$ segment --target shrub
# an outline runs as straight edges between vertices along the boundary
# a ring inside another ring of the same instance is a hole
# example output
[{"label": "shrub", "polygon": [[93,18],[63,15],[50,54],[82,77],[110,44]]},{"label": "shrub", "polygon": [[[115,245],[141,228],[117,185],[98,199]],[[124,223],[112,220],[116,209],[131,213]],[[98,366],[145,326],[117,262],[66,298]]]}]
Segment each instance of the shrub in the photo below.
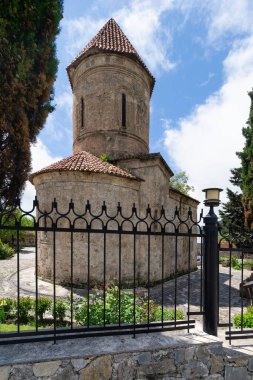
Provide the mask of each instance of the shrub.
[{"label": "shrub", "polygon": [[236,328],[252,328],[253,326],[253,306],[249,306],[246,313],[243,313],[243,315],[239,314],[235,315],[233,319],[234,324]]},{"label": "shrub", "polygon": [[[2,220],[1,222],[3,226],[15,226],[18,221],[22,227],[33,227],[34,225],[34,220],[29,217],[25,216],[23,216],[21,211],[17,209],[13,211],[8,213],[8,212],[2,216]],[[11,245],[13,240],[15,241],[14,231],[10,229],[4,229],[4,228],[0,230],[0,240],[1,240]],[[23,230],[19,230],[19,237],[20,241],[25,238],[27,231]]]},{"label": "shrub", "polygon": [[[235,257],[231,257],[231,263],[230,265],[230,261],[229,257],[227,257],[221,256],[219,259],[219,263],[224,265],[225,266],[229,267],[231,264],[231,268],[235,269],[236,270],[241,270],[242,268],[242,262],[240,261]],[[251,270],[251,266],[253,265],[253,260],[251,259],[247,260],[244,260],[243,263],[243,267],[246,268],[250,268]]]},{"label": "shrub", "polygon": [[5,318],[6,320],[4,309],[2,305],[0,305],[0,323],[1,323],[5,322]]},{"label": "shrub", "polygon": [[3,243],[0,239],[0,258],[1,260],[10,258],[11,257],[14,255],[14,249],[7,244]]},{"label": "shrub", "polygon": [[240,270],[242,267],[242,265],[237,258],[232,257],[231,260],[231,267],[234,269]]},{"label": "shrub", "polygon": [[[162,307],[151,300],[148,302],[146,298],[136,295],[135,304],[135,314],[134,311],[134,298],[132,292],[122,291],[119,299],[119,290],[117,286],[107,289],[105,301],[104,303],[104,297],[91,295],[89,303],[89,324],[92,325],[114,324],[123,323],[143,323],[148,321],[148,314],[150,322],[158,321],[162,321]],[[76,303],[74,308],[76,321],[81,325],[88,325],[88,303],[87,296],[75,302]],[[175,312],[169,309],[165,307],[163,309],[163,320],[174,320],[175,316]],[[183,319],[184,315],[181,311],[177,310],[176,315],[176,319]]]},{"label": "shrub", "polygon": [[[34,300],[30,297],[21,297],[19,301],[19,318],[20,323],[24,323],[25,325],[30,319],[31,321],[31,312],[33,308],[34,302]],[[16,300],[15,302],[16,310],[18,307],[18,303]]]},{"label": "shrub", "polygon": [[106,154],[102,154],[100,157],[100,159],[104,162],[109,162],[110,160],[109,161],[109,156]]},{"label": "shrub", "polygon": [[[33,322],[35,318],[36,312],[36,300],[30,297],[20,297],[19,304],[19,322],[25,324],[29,322]],[[6,298],[2,298],[0,301],[0,322],[14,320],[18,320],[18,303],[16,299]],[[50,297],[38,297],[37,308],[37,314],[40,322],[43,322],[44,315],[48,310],[54,317],[54,312],[53,301]],[[66,302],[60,299],[56,299],[56,313],[55,311],[56,320],[63,322],[64,318],[65,318],[68,307]]]},{"label": "shrub", "polygon": [[[48,311],[50,311],[52,306],[52,300],[51,298],[42,296],[38,298],[37,307],[37,314],[40,321],[42,321],[45,313]],[[36,313],[36,300],[34,300],[33,308],[35,313]]]},{"label": "shrub", "polygon": [[[67,303],[61,299],[56,299],[55,304],[55,317],[57,321],[63,322],[64,319],[66,315],[66,312],[68,308]],[[52,301],[51,313],[52,311],[52,315],[54,318],[54,306]]]},{"label": "shrub", "polygon": [[13,299],[9,298],[4,298],[0,299],[0,306],[4,313],[5,320],[7,320],[12,319],[16,317],[16,313],[15,302]]}]

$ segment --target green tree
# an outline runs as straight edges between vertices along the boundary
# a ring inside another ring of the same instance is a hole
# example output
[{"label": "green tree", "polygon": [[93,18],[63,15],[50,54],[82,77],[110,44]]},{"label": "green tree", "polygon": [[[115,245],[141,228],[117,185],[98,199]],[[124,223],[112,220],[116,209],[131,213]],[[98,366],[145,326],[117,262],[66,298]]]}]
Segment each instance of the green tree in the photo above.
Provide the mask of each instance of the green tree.
[{"label": "green tree", "polygon": [[227,195],[227,202],[223,204],[221,210],[219,211],[220,217],[220,222],[223,232],[232,236],[232,234],[234,238],[236,234],[241,233],[244,228],[244,210],[242,202],[241,183],[241,168],[231,169],[232,176],[229,181],[235,186],[239,188],[239,191],[234,191],[228,188],[226,189]]},{"label": "green tree", "polygon": [[188,195],[190,191],[194,191],[194,187],[188,184],[188,181],[189,179],[185,171],[180,171],[182,172],[179,172],[170,179],[170,187],[173,189],[177,190],[186,195]]},{"label": "green tree", "polygon": [[30,143],[36,141],[36,137],[43,126],[47,116],[54,108],[52,104],[53,94],[52,88],[56,75],[58,62],[56,56],[55,38],[59,31],[59,23],[62,17],[63,7],[62,0],[1,0],[0,5],[0,129],[0,208],[5,208],[12,204],[14,199],[21,194],[30,169],[31,162]]},{"label": "green tree", "polygon": [[[4,229],[5,225],[7,227],[15,226],[18,222],[20,226],[25,227],[34,227],[34,223],[33,219],[27,216],[23,215],[21,211],[17,209],[16,210],[12,212],[8,212],[8,210],[4,213],[2,213],[0,223],[2,227],[0,230],[0,240],[5,243],[10,243],[12,242],[12,238],[16,239],[16,231],[14,230],[8,229]],[[19,230],[19,238],[20,240],[24,238],[27,231],[23,230]]]},{"label": "green tree", "polygon": [[241,160],[241,181],[242,197],[242,201],[244,209],[244,220],[246,228],[253,229],[253,90],[247,94],[250,96],[251,102],[249,117],[247,121],[247,126],[242,129],[242,133],[245,139],[245,144],[242,152],[238,152],[237,154]]}]

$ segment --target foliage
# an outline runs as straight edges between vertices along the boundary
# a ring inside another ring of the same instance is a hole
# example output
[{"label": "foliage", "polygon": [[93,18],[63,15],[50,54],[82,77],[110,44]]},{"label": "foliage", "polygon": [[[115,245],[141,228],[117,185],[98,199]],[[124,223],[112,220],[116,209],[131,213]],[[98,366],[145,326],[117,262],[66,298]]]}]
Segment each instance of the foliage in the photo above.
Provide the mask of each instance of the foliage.
[{"label": "foliage", "polygon": [[240,189],[240,191],[234,191],[227,188],[227,202],[223,204],[219,212],[220,216],[220,226],[223,234],[237,246],[241,246],[243,241],[245,241],[244,245],[249,245],[245,238],[248,230],[244,225],[244,210],[242,200],[241,186],[242,182],[242,168],[236,168],[231,170],[232,175],[230,178],[231,185],[232,184]]},{"label": "foliage", "polygon": [[252,328],[253,326],[253,306],[249,306],[246,313],[243,313],[243,315],[239,314],[235,315],[233,319],[233,322],[236,328]]},{"label": "foliage", "polygon": [[110,160],[109,161],[109,156],[106,154],[102,154],[99,158],[104,162],[109,162]]},{"label": "foliage", "polygon": [[5,318],[5,316],[4,309],[0,307],[0,323],[4,322]]},{"label": "foliage", "polygon": [[240,262],[239,261],[237,258],[233,257],[231,259],[231,266],[233,269],[240,270],[242,267],[242,263]]},{"label": "foliage", "polygon": [[[66,315],[66,310],[67,312],[68,307],[66,303],[66,302],[61,299],[56,299],[55,302],[55,319],[59,321],[59,322],[63,322],[64,319]],[[52,316],[54,316],[54,306],[52,303],[51,313],[52,311]]]},{"label": "foliage", "polygon": [[[147,323],[149,314],[149,322],[175,319],[180,320],[184,319],[184,315],[181,310],[174,311],[156,304],[154,301],[150,300],[149,303],[146,297],[136,295],[134,307],[134,301],[133,292],[129,291],[122,291],[119,294],[119,288],[115,286],[107,289],[105,301],[102,295],[90,295],[89,306],[87,296],[74,301],[74,322],[80,325],[87,325],[89,317],[89,325],[113,324],[124,323]],[[35,323],[36,305],[36,300],[30,297],[20,297],[19,304],[19,320],[21,324],[27,324],[31,325]],[[39,297],[37,304],[37,313],[39,321],[39,325],[43,326],[45,322],[48,325],[53,324],[54,306],[52,298],[46,297]],[[10,298],[2,298],[0,301],[0,323],[6,323],[10,324],[17,321],[17,312],[18,306],[17,301]],[[64,325],[66,317],[68,316],[69,304],[65,301],[61,299],[56,299],[55,307],[55,315],[57,324]],[[45,312],[49,312],[52,318],[45,318]]]},{"label": "foliage", "polygon": [[[243,268],[249,268],[251,271],[251,269],[253,265],[253,259],[249,259],[243,260],[243,262],[242,264],[242,260],[238,260],[237,258],[233,257],[231,257],[231,268],[235,269],[236,270],[241,270],[243,266]],[[219,259],[219,263],[222,264],[226,264],[226,266],[230,266],[230,262],[229,257],[221,256]]]},{"label": "foliage", "polygon": [[0,238],[0,260],[2,260],[10,258],[14,255],[14,249],[7,244],[3,243]]},{"label": "foliage", "polygon": [[4,322],[6,318],[5,313],[4,307],[5,303],[3,298],[1,301],[0,299],[0,323]]},{"label": "foliage", "polygon": [[[10,298],[4,298],[0,299],[0,322],[4,322],[7,320],[17,319],[18,317],[17,313],[19,308],[19,319],[20,323],[24,323],[24,324],[28,323],[31,318],[31,313],[33,308],[34,300],[30,297],[20,297],[19,302]],[[2,314],[2,319],[1,317]]]},{"label": "foliage", "polygon": [[55,38],[59,31],[59,23],[62,17],[63,7],[63,0],[45,0],[41,1],[29,0],[1,0],[0,6],[0,103],[0,208],[5,208],[13,203],[15,199],[21,192],[30,170],[31,157],[30,150],[30,143],[36,141],[36,137],[43,126],[47,116],[54,108],[52,104],[53,94],[52,88],[56,75],[58,62],[56,56]]},{"label": "foliage", "polygon": [[[45,313],[47,312],[51,313],[52,318],[54,315],[54,309],[53,302],[52,298],[43,296],[38,298],[37,302],[37,310],[36,308],[36,299],[29,297],[20,297],[19,302],[19,317],[20,323],[26,324],[34,322],[35,318],[36,312],[37,311],[38,318],[40,322],[44,322]],[[2,298],[0,301],[0,322],[12,321],[18,319],[18,302],[16,299],[6,298]],[[66,302],[60,299],[56,299],[56,311],[55,313],[56,321],[61,323],[64,320],[68,306]]]},{"label": "foliage", "polygon": [[5,298],[0,299],[0,308],[4,311],[3,316],[4,314],[4,320],[12,319],[12,318],[16,316],[15,301],[12,299],[7,297]]},{"label": "foliage", "polygon": [[242,129],[242,133],[245,139],[244,147],[242,151],[237,153],[237,154],[241,160],[241,181],[242,197],[242,201],[244,209],[245,226],[250,229],[253,229],[253,90],[248,93],[251,100],[251,104],[250,108],[249,117],[247,121],[247,126]]},{"label": "foliage", "polygon": [[186,195],[190,195],[189,194],[190,191],[194,191],[194,187],[189,185],[188,182],[188,177],[185,171],[180,171],[182,172],[179,172],[170,179],[170,184],[171,188],[177,190]]},{"label": "foliage", "polygon": [[[16,209],[17,210],[8,210],[4,213],[1,216],[1,224],[4,228],[4,226],[8,226],[8,227],[17,225],[18,223],[23,227],[33,227],[34,225],[34,221],[30,218],[22,214],[20,210]],[[15,241],[15,235],[16,235],[15,231],[11,230],[4,229],[0,229],[0,239],[5,242],[11,244],[12,242],[12,237]],[[25,237],[26,231],[22,230],[19,230],[19,239],[21,240]]]},{"label": "foliage", "polygon": [[[87,297],[85,297],[76,302],[75,307],[75,320],[81,325],[88,325],[88,314],[89,316],[89,324],[92,325],[114,324],[123,323],[134,323],[134,314],[135,316],[135,323],[140,323],[147,322],[148,318],[148,307],[149,309],[149,322],[162,321],[162,307],[154,303],[151,299],[148,306],[147,298],[136,295],[135,306],[135,311],[134,308],[134,300],[133,293],[129,291],[123,291],[119,295],[119,288],[116,286],[107,290],[106,295],[105,304],[103,297],[92,295],[90,296],[89,305]],[[164,306],[163,315],[163,320],[174,320],[174,312],[165,307]],[[183,319],[185,315],[180,311],[176,311],[176,319]]]},{"label": "foliage", "polygon": [[[19,317],[20,323],[27,324],[27,323],[31,324],[35,322],[36,306],[36,299],[29,297],[20,297],[19,302]],[[17,321],[18,317],[17,313],[18,311],[18,302],[16,299],[8,298],[2,298],[0,301],[0,323],[3,322]],[[49,311],[53,317],[53,303],[52,298],[48,297],[39,297],[37,304],[37,313],[39,321],[43,323],[45,313]],[[67,304],[62,300],[56,299],[56,319],[59,323],[64,319],[67,308]]]},{"label": "foliage", "polygon": [[[40,296],[42,297],[38,297],[37,306],[37,314],[40,321],[42,321],[45,313],[51,310],[52,303],[52,299],[48,297]],[[36,299],[33,306],[34,311],[36,312]]]},{"label": "foliage", "polygon": [[220,222],[222,229],[224,233],[229,233],[229,232],[234,234],[242,232],[244,224],[244,212],[242,202],[242,194],[236,191],[235,192],[227,188],[227,202],[223,204],[221,209],[219,212],[221,220]]},{"label": "foliage", "polygon": [[221,264],[228,261],[228,257],[224,256],[219,256],[219,264]]},{"label": "foliage", "polygon": [[[31,313],[32,312],[34,300],[30,297],[21,297],[19,301],[19,322],[25,324],[29,322]],[[15,303],[16,310],[18,310],[18,303],[16,300]]]}]

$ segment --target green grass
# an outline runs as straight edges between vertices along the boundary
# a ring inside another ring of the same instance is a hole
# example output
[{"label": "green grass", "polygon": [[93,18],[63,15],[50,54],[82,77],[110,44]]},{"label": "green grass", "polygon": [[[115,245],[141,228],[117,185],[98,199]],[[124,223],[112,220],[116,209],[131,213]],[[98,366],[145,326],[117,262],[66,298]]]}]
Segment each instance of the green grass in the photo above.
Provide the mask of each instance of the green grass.
[{"label": "green grass", "polygon": [[[17,332],[17,325],[13,324],[0,324],[0,333],[7,332]],[[34,330],[35,328],[34,326],[26,325],[20,325],[20,331],[27,330]]]}]

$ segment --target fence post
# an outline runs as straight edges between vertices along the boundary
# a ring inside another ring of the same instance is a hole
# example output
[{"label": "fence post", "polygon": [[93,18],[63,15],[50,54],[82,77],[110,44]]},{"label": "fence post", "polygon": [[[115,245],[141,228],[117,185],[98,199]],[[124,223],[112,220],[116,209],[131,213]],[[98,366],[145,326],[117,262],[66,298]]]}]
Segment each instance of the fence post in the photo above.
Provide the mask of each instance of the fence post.
[{"label": "fence post", "polygon": [[218,314],[218,282],[219,278],[218,265],[218,219],[214,211],[213,206],[210,206],[209,212],[204,219],[205,242],[204,247],[204,306],[203,329],[208,334],[217,336]]}]

